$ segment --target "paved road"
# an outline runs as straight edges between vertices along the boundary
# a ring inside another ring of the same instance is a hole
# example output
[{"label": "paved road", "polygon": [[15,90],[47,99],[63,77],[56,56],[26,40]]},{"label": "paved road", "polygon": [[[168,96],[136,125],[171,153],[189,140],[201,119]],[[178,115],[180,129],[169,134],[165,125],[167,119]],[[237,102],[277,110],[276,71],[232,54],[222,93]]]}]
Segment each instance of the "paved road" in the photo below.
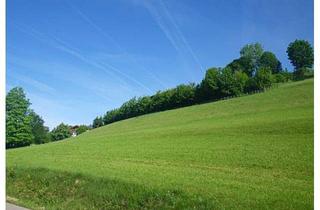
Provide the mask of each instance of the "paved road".
[{"label": "paved road", "polygon": [[30,210],[22,207],[21,207],[8,203],[6,203],[6,210]]}]

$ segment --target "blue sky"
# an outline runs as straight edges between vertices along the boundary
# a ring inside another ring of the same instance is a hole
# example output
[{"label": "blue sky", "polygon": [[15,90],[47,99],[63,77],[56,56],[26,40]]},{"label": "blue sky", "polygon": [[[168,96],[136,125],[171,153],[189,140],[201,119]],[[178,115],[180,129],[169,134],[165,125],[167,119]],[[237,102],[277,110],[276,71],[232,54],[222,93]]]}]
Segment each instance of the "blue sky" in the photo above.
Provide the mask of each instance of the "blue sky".
[{"label": "blue sky", "polygon": [[313,0],[203,0],[199,1],[189,0],[60,0],[9,0],[7,4],[7,91],[14,86],[22,86],[25,90],[34,110],[43,117],[46,123],[51,129],[61,122],[72,124],[90,124],[96,115],[100,115],[133,97],[153,94],[158,90],[170,88],[182,83],[201,81],[208,67],[222,67],[239,56],[239,49],[247,43],[260,42],[266,50],[274,52],[285,68],[292,69],[286,54],[287,44],[296,39],[305,39],[313,44]]}]

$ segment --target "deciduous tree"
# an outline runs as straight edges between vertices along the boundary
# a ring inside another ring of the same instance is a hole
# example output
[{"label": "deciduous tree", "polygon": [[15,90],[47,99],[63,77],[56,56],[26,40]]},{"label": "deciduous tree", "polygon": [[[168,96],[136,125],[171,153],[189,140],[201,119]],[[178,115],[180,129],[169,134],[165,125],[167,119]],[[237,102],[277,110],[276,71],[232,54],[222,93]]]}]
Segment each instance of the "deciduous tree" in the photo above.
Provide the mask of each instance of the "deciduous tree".
[{"label": "deciduous tree", "polygon": [[254,78],[255,84],[257,89],[261,90],[265,90],[267,88],[271,87],[273,80],[272,72],[270,68],[266,68],[262,67],[263,68],[259,68]]},{"label": "deciduous tree", "polygon": [[49,128],[45,126],[44,125],[44,120],[37,114],[32,110],[30,113],[31,122],[30,123],[32,131],[33,137],[33,143],[38,144],[40,144],[45,143],[49,141],[48,136]]},{"label": "deciduous tree", "polygon": [[264,51],[262,45],[259,43],[255,43],[251,44],[248,44],[243,47],[240,51],[240,53],[241,57],[245,57],[250,59],[252,63],[254,70],[256,71],[258,67],[258,63],[260,58],[262,55]]},{"label": "deciduous tree", "polygon": [[24,146],[30,145],[33,139],[32,130],[30,124],[31,119],[29,115],[30,110],[29,109],[30,103],[21,87],[15,87],[9,91],[6,97],[6,147],[9,148]]},{"label": "deciduous tree", "polygon": [[302,68],[311,68],[313,65],[314,54],[313,53],[313,49],[311,45],[308,41],[304,40],[295,40],[294,42],[290,43],[287,49],[287,53],[290,60],[292,64],[295,68],[295,70],[298,70]]},{"label": "deciduous tree", "polygon": [[67,138],[69,138],[71,135],[70,130],[70,126],[67,125],[63,123],[61,123],[50,132],[52,139],[52,141],[56,141],[61,140]]},{"label": "deciduous tree", "polygon": [[262,68],[260,67],[266,68],[270,68],[273,74],[276,74],[282,71],[282,67],[281,63],[277,58],[274,53],[267,51],[265,51],[262,55],[259,60],[259,67]]}]

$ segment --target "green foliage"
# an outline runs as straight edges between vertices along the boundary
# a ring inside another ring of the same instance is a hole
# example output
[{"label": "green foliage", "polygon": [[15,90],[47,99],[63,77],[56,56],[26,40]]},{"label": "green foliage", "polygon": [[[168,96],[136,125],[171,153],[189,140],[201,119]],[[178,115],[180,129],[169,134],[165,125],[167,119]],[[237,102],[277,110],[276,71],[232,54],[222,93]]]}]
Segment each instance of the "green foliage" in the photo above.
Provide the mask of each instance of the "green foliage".
[{"label": "green foliage", "polygon": [[259,67],[262,68],[270,68],[273,74],[276,74],[281,72],[282,71],[282,67],[281,63],[272,52],[265,51],[261,56],[259,60]]},{"label": "green foliage", "polygon": [[150,113],[152,111],[151,108],[151,101],[152,103],[151,97],[147,96],[142,96],[144,97],[139,97],[137,100],[136,110],[137,110],[138,115],[147,114],[145,113]]},{"label": "green foliage", "polygon": [[294,42],[290,43],[287,49],[287,53],[290,60],[296,71],[301,71],[297,73],[299,74],[303,74],[303,70],[299,70],[302,68],[311,68],[313,65],[314,54],[313,53],[313,49],[311,45],[308,41],[302,40],[295,40]]},{"label": "green foliage", "polygon": [[221,69],[215,68],[211,68],[206,71],[205,77],[200,84],[198,89],[197,91],[197,95],[198,101],[205,101],[219,98],[219,94],[218,77],[220,70]]},{"label": "green foliage", "polygon": [[79,134],[86,132],[88,129],[89,131],[89,127],[85,125],[80,125],[76,130],[77,135],[81,135]]},{"label": "green foliage", "polygon": [[286,78],[283,74],[279,73],[277,74],[275,74],[273,75],[274,79],[273,79],[275,83],[282,83],[287,82]]},{"label": "green foliage", "polygon": [[293,80],[293,74],[292,72],[288,72],[288,70],[286,69],[284,70],[279,73],[273,75],[274,79],[274,82],[277,83],[281,83],[288,82]]},{"label": "green foliage", "polygon": [[307,68],[304,74],[304,78],[306,79],[315,77],[314,76],[314,69],[312,68]]},{"label": "green foliage", "polygon": [[237,71],[241,71],[245,73],[250,77],[253,75],[255,68],[253,61],[248,57],[243,56],[238,59],[233,60],[231,63],[226,66],[227,67],[233,69],[231,70],[235,72]]},{"label": "green foliage", "polygon": [[151,96],[151,112],[158,111],[162,111],[174,108],[172,104],[169,102],[171,102],[171,98],[173,94],[174,93],[172,89],[168,89],[170,90],[160,91],[158,91],[155,95]]},{"label": "green foliage", "polygon": [[235,95],[239,95],[240,93],[239,86],[237,83],[235,75],[230,68],[225,68],[221,70],[218,75],[217,80],[219,95],[221,97],[223,97]]},{"label": "green foliage", "polygon": [[[154,95],[137,98],[135,97],[126,102],[119,108],[109,111],[103,117],[97,117],[93,122],[93,128],[95,128],[112,123],[113,122],[138,116],[144,114],[167,110],[187,106],[192,105],[198,102],[220,99],[227,96],[237,96],[244,93],[249,78],[246,73],[240,70],[235,71],[230,67],[228,67],[223,69],[215,68],[208,69],[205,76],[200,85],[196,86],[192,83],[187,85],[180,85],[175,88],[163,91],[159,91]],[[246,60],[245,58],[240,60]]]},{"label": "green foliage", "polygon": [[221,101],[150,114],[111,124],[79,135],[75,141],[66,141],[10,150],[6,151],[7,183],[7,195],[15,198],[29,209],[124,209],[128,208],[143,209],[294,209],[312,209],[314,197],[314,153],[314,123],[313,79],[302,81],[282,84],[267,92]]},{"label": "green foliage", "polygon": [[281,72],[279,73],[282,74],[285,78],[286,82],[294,80],[293,79],[293,73],[288,71],[286,68],[285,70],[284,70]]},{"label": "green foliage", "polygon": [[252,64],[254,68],[254,70],[257,70],[259,62],[259,60],[262,55],[264,51],[262,45],[259,43],[255,43],[251,44],[248,44],[243,47],[240,51],[240,53],[241,57],[245,57],[251,60]]},{"label": "green foliage", "polygon": [[293,74],[293,79],[296,80],[302,80],[308,78],[312,78],[313,76],[313,69],[307,68],[308,67],[303,67],[301,68],[300,68],[294,71]]},{"label": "green foliage", "polygon": [[65,124],[61,123],[50,132],[51,133],[52,141],[56,141],[61,140],[67,138],[69,138],[71,135],[70,130],[70,126],[69,126]]},{"label": "green foliage", "polygon": [[135,97],[124,103],[120,108],[109,111],[101,118],[99,117],[94,120],[93,125],[94,128],[102,126],[113,122],[138,116],[144,114],[160,111],[181,107],[191,105],[195,103],[195,94],[196,88],[192,83],[188,85],[180,85],[175,88],[162,91],[158,91],[155,95],[151,96],[146,96],[138,98]]},{"label": "green foliage", "polygon": [[46,134],[46,138],[47,142],[49,142],[53,141],[52,138],[51,132],[49,132]]},{"label": "green foliage", "polygon": [[263,67],[259,69],[258,70],[254,78],[254,81],[257,89],[260,90],[264,90],[272,86],[273,80],[272,72],[270,68],[265,68]]},{"label": "green foliage", "polygon": [[104,125],[104,121],[102,117],[96,117],[93,122],[93,126],[92,124],[93,128],[95,128],[100,127]]},{"label": "green foliage", "polygon": [[44,125],[44,120],[37,114],[33,111],[31,111],[30,114],[31,120],[30,124],[32,129],[33,139],[33,143],[38,144],[46,143],[49,142],[48,136],[49,128],[45,126]]},{"label": "green foliage", "polygon": [[238,71],[234,73],[234,79],[235,87],[236,91],[234,92],[236,96],[241,95],[243,93],[245,93],[246,87],[247,84],[249,79],[248,75],[244,72],[240,71]]},{"label": "green foliage", "polygon": [[30,145],[33,139],[32,130],[31,125],[30,127],[31,118],[29,115],[30,110],[29,109],[30,103],[21,87],[15,87],[9,91],[6,97],[6,148],[10,148]]},{"label": "green foliage", "polygon": [[171,100],[171,103],[174,108],[182,107],[191,105],[195,103],[195,85],[192,83],[188,85],[181,84],[183,85],[179,85],[171,91],[173,91],[173,93],[170,100]]},{"label": "green foliage", "polygon": [[249,78],[246,73],[245,73],[240,70],[234,71],[230,66],[223,69],[213,68],[207,70],[205,78],[202,81],[196,91],[198,101],[203,101],[219,99],[223,97],[230,96],[236,96],[241,95],[244,91],[246,83]]}]

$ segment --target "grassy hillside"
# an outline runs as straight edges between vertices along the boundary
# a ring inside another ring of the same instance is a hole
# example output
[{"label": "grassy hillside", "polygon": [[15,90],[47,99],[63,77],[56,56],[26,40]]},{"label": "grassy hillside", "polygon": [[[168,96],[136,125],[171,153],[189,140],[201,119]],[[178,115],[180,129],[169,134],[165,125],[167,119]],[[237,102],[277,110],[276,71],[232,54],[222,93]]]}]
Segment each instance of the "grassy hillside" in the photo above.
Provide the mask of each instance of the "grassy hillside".
[{"label": "grassy hillside", "polygon": [[74,138],[58,142],[7,151],[7,195],[14,198],[15,202],[30,207],[39,207],[69,209],[104,209],[145,208],[158,209],[194,207],[198,209],[313,209],[313,79],[305,81],[285,84],[280,87],[264,93],[147,115],[118,122],[87,132]]}]

